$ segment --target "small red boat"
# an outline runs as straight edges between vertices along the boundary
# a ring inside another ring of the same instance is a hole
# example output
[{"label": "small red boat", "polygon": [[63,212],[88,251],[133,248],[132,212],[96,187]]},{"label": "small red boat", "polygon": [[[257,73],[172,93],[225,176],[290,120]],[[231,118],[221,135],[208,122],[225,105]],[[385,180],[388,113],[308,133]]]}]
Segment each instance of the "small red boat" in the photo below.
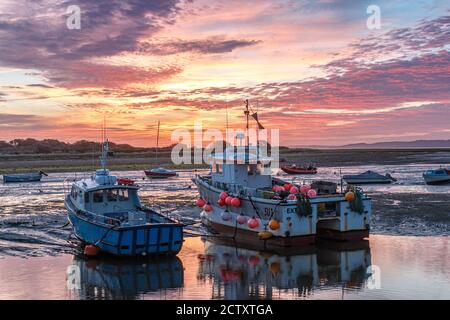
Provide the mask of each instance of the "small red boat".
[{"label": "small red boat", "polygon": [[297,166],[294,164],[295,165],[291,165],[281,166],[281,170],[289,174],[317,174],[317,168],[312,166],[306,167]]}]

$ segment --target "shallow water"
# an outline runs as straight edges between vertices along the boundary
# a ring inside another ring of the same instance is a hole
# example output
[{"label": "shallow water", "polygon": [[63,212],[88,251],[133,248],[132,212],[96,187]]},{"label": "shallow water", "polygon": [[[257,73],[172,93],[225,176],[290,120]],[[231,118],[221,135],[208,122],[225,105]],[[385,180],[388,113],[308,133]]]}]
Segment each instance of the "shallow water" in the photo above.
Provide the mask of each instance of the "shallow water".
[{"label": "shallow water", "polygon": [[[84,177],[88,177],[90,173],[53,173],[38,183],[0,184],[0,257],[12,255],[23,256],[42,256],[73,252],[70,227],[66,226],[66,212],[63,205],[64,192],[68,190],[72,181]],[[446,196],[450,194],[450,186],[426,186],[420,174],[428,168],[440,167],[438,165],[412,164],[399,166],[364,166],[346,167],[341,169],[342,174],[362,172],[370,169],[383,173],[390,173],[399,180],[396,184],[386,185],[363,186],[374,198],[374,212],[372,224],[372,233],[396,235],[450,235],[450,226],[448,222],[450,215],[450,208]],[[196,188],[191,179],[192,175],[209,172],[206,170],[179,170],[179,177],[166,180],[153,180],[143,179],[144,175],[142,171],[134,171],[112,172],[120,176],[136,179],[141,188],[140,193],[143,202],[147,205],[170,215],[189,225],[186,229],[197,233],[203,231],[199,223],[199,211],[193,204],[198,195]],[[308,182],[312,179],[340,180],[339,167],[324,167],[319,169],[319,174],[313,176],[292,176],[281,174],[282,179]],[[411,195],[407,198],[404,194]]]},{"label": "shallow water", "polygon": [[179,255],[169,259],[138,261],[121,261],[102,258],[87,260],[67,253],[54,257],[32,257],[25,259],[18,257],[7,257],[0,260],[0,299],[450,299],[450,237],[409,237],[374,235],[366,243],[339,245],[327,243],[305,249],[301,252],[289,255],[266,253],[203,240],[198,237],[187,238]]},{"label": "shallow water", "polygon": [[[396,184],[364,187],[374,199],[374,210],[370,242],[344,244],[326,243],[304,249],[300,252],[276,254],[241,248],[217,242],[215,238],[188,237],[178,257],[137,262],[106,259],[86,260],[80,257],[77,242],[73,239],[63,204],[64,195],[73,180],[89,176],[81,173],[56,173],[44,178],[41,183],[9,184],[0,183],[0,299],[235,299],[239,298],[304,299],[409,299],[450,299],[450,238],[448,197],[450,193],[450,186],[425,186],[420,172],[438,165],[406,165],[402,166],[355,167],[342,169],[342,174],[362,172],[369,169],[391,174],[400,180]],[[141,187],[140,194],[143,202],[188,224],[186,232],[205,233],[199,222],[199,211],[193,204],[199,194],[190,179],[194,174],[208,172],[202,171],[181,171],[178,178],[166,180],[145,180],[141,171],[117,172],[118,176],[134,178]],[[313,177],[280,175],[286,179],[309,182],[311,178],[339,181],[339,168],[320,168],[319,174]],[[378,290],[374,281],[379,273],[380,279]],[[377,265],[372,276],[368,267]],[[67,278],[67,269],[73,273]],[[404,235],[428,235],[410,237]]]}]

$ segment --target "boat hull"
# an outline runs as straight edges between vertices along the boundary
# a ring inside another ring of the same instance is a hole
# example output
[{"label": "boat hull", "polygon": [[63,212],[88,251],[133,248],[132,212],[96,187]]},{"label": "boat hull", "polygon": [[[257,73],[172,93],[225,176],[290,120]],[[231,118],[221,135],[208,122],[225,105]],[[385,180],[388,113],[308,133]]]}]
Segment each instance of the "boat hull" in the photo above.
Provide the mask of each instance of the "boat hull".
[{"label": "boat hull", "polygon": [[343,180],[348,184],[391,184],[392,182],[392,180],[379,179],[369,179],[371,180],[364,179],[360,179],[344,178]]},{"label": "boat hull", "polygon": [[424,176],[425,183],[428,185],[441,185],[450,184],[450,176],[446,177],[427,176]]},{"label": "boat hull", "polygon": [[144,171],[145,175],[149,178],[154,179],[163,179],[177,176],[177,173],[173,172],[174,173],[157,173],[149,171]]},{"label": "boat hull", "polygon": [[263,240],[256,236],[254,231],[242,230],[236,232],[236,228],[222,224],[210,221],[205,223],[212,231],[219,234],[224,237],[229,238],[233,238],[237,242],[245,243],[249,245],[257,246],[263,244],[266,249],[281,247],[298,247],[310,245],[315,243],[316,239],[316,235],[310,235],[287,237],[283,237],[275,236],[268,239]]},{"label": "boat hull", "polygon": [[31,174],[29,175],[21,174],[19,175],[3,175],[3,181],[6,183],[11,183],[30,182],[37,182],[41,181],[42,177],[42,175],[40,174]]},{"label": "boat hull", "polygon": [[75,235],[83,242],[94,245],[100,248],[102,252],[120,256],[141,256],[161,254],[176,254],[181,250],[183,241],[183,228],[182,224],[175,223],[171,224],[147,224],[138,226],[126,227],[121,227],[97,223],[77,212],[66,202],[66,208],[68,211],[68,218],[73,228]]},{"label": "boat hull", "polygon": [[317,174],[317,169],[296,168],[288,167],[281,167],[281,170],[288,174],[294,174],[292,175],[301,174]]},{"label": "boat hull", "polygon": [[[368,236],[371,211],[370,198],[363,197],[364,209],[361,213],[352,210],[349,202],[345,201],[344,195],[334,195],[318,196],[311,200],[311,213],[303,214],[297,212],[297,201],[287,201],[281,202],[277,200],[258,198],[249,199],[244,197],[240,197],[241,207],[221,207],[217,203],[221,190],[216,188],[199,178],[194,178],[193,182],[197,185],[201,198],[207,199],[212,207],[212,211],[207,212],[203,210],[201,213],[202,223],[207,226],[220,236],[232,237],[241,242],[263,242],[257,234],[262,231],[268,231],[273,234],[266,242],[276,246],[286,247],[307,245],[314,242],[317,237],[324,235],[328,238],[332,238],[336,240],[347,240],[362,239]],[[251,228],[246,224],[238,224],[237,217],[242,214],[248,218],[256,218],[259,222],[259,227]],[[335,206],[335,211],[331,217],[320,210],[319,206]],[[266,227],[271,219],[279,221],[281,225],[276,231]],[[331,234],[317,233],[318,228],[333,230]],[[231,219],[226,221],[222,218],[226,209],[231,215]],[[335,237],[329,236],[334,234],[338,235],[342,232],[345,234]]]}]

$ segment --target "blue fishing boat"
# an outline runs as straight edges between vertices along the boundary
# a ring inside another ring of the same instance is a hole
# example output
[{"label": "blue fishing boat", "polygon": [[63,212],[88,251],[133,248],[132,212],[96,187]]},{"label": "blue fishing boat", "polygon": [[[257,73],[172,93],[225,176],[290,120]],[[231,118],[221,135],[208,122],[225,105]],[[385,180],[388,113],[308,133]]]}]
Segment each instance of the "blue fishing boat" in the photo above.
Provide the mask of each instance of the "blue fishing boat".
[{"label": "blue fishing boat", "polygon": [[27,173],[16,174],[13,174],[3,175],[3,179],[4,183],[10,183],[29,182],[37,182],[41,181],[42,177],[43,176],[47,176],[47,174],[41,171],[37,172]]},{"label": "blue fishing boat", "polygon": [[424,174],[423,172],[423,177],[427,185],[432,185],[445,184],[449,184],[450,182],[450,169],[441,168],[440,169],[432,170],[427,170]]},{"label": "blue fishing boat", "polygon": [[[85,250],[85,254],[94,255],[101,251],[120,256],[143,256],[153,254],[177,254],[181,249],[183,241],[183,225],[176,221],[142,205],[138,195],[139,187],[127,179],[119,179],[115,176],[111,175],[106,167],[108,152],[108,139],[103,144],[103,148],[101,160],[103,168],[96,171],[92,177],[74,182],[70,192],[65,198],[65,206],[68,212],[68,217],[77,238],[90,245]],[[89,247],[90,252],[86,252]]]}]

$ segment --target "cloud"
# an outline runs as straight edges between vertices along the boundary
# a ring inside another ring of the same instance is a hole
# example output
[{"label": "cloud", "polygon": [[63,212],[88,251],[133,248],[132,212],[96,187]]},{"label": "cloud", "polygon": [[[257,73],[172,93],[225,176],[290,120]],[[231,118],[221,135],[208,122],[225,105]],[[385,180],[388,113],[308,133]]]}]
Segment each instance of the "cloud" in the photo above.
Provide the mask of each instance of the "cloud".
[{"label": "cloud", "polygon": [[[125,52],[134,52],[138,47],[139,39],[144,36],[148,37],[161,29],[163,24],[170,24],[179,10],[179,0],[151,1],[132,1],[104,0],[94,1],[80,0],[75,3],[81,8],[81,30],[70,30],[65,26],[67,16],[66,12],[67,6],[75,4],[71,1],[44,1],[38,2],[29,0],[21,2],[10,2],[3,4],[0,22],[0,64],[10,67],[14,67],[44,71],[48,79],[56,85],[67,86],[79,85],[84,86],[81,80],[86,79],[87,86],[97,86],[102,85],[97,79],[103,74],[107,76],[117,72],[130,74],[130,78],[135,79],[141,77],[146,81],[151,77],[157,78],[164,78],[176,69],[170,66],[161,66],[162,70],[158,67],[153,70],[140,70],[134,67],[106,65],[92,62],[91,58],[106,57]],[[108,79],[104,85],[123,85],[116,81]],[[122,75],[116,73],[117,77],[126,78]],[[99,72],[98,77],[95,76],[94,72]]]},{"label": "cloud", "polygon": [[197,52],[203,54],[208,54],[227,53],[239,48],[247,47],[256,45],[262,42],[257,40],[232,40],[222,39],[220,36],[203,40],[173,40],[160,43],[150,42],[145,42],[141,43],[139,51],[156,55],[169,55],[187,52]]}]

